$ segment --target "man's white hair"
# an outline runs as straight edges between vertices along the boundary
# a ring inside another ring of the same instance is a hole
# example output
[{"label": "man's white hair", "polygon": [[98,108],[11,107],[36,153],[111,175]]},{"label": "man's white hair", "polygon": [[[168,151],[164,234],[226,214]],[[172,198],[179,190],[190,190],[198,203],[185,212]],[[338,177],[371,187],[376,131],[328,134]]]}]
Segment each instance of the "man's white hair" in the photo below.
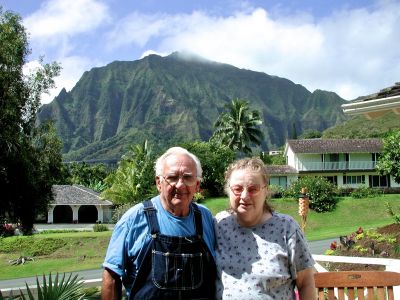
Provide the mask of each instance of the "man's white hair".
[{"label": "man's white hair", "polygon": [[195,163],[196,164],[196,168],[197,178],[201,179],[202,177],[202,169],[200,161],[194,154],[185,149],[181,147],[171,147],[163,154],[156,160],[155,166],[155,170],[156,176],[162,176],[164,171],[164,163],[166,159],[167,158],[172,155],[186,155],[190,157]]}]

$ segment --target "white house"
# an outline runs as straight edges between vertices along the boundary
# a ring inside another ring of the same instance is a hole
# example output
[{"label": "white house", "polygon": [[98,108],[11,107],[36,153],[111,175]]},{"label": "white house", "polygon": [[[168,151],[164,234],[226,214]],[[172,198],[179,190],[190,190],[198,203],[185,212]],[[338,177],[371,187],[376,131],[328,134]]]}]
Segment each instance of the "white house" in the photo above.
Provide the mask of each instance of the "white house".
[{"label": "white house", "polygon": [[[395,183],[394,179],[388,175],[382,176],[374,169],[383,146],[380,139],[304,139],[302,140],[288,140],[285,146],[284,155],[286,158],[287,165],[297,171],[299,177],[307,175],[322,176],[326,178],[337,186],[353,188],[363,185],[382,188],[391,187],[400,187],[400,184]],[[271,173],[271,179],[276,174]]]},{"label": "white house", "polygon": [[50,223],[97,223],[95,222],[108,223],[111,221],[111,208],[113,203],[107,200],[102,200],[97,192],[85,187],[77,185],[54,185],[53,190],[55,202],[50,204],[48,211],[47,222]]}]

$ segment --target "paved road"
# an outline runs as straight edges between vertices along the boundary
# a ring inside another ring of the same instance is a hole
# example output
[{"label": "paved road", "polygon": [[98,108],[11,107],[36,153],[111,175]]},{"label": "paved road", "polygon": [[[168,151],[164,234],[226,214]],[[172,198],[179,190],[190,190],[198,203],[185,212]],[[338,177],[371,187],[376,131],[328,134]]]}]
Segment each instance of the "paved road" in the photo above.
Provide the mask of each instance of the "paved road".
[{"label": "paved road", "polygon": [[[4,280],[0,281],[0,289],[15,289],[21,287],[25,287],[25,282],[29,285],[36,285],[36,277],[30,277],[28,278],[20,278],[16,279]],[[314,254],[324,254],[325,250],[329,248],[331,241],[335,240],[339,241],[338,237],[337,239],[331,239],[316,241],[309,242],[311,252]],[[101,278],[102,270],[100,269],[95,269],[93,270],[86,270],[72,273],[77,275],[85,280],[92,280]],[[42,283],[41,276],[39,281]]]}]

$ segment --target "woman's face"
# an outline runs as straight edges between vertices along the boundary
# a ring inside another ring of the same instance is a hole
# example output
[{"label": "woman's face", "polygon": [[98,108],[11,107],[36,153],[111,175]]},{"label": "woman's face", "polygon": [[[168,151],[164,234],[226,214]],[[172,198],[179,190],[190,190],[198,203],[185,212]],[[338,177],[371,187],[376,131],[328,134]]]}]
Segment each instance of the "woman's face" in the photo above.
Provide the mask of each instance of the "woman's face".
[{"label": "woman's face", "polygon": [[255,225],[262,221],[264,213],[264,204],[268,191],[262,175],[260,173],[244,169],[240,169],[232,172],[229,181],[229,195],[231,207],[236,214],[240,224]]}]

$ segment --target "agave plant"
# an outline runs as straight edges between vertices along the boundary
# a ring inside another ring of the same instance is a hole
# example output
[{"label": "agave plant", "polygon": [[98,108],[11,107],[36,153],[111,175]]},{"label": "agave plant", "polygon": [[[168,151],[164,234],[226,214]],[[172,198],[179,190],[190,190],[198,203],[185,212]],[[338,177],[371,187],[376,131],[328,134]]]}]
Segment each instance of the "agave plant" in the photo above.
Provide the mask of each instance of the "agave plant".
[{"label": "agave plant", "polygon": [[83,284],[80,278],[79,280],[76,274],[73,278],[71,272],[67,279],[64,273],[60,281],[58,272],[53,280],[50,272],[47,282],[44,274],[43,277],[43,283],[40,285],[38,276],[36,277],[37,287],[37,298],[34,297],[34,294],[28,285],[26,283],[27,295],[20,291],[20,295],[16,296],[11,295],[8,297],[3,298],[0,291],[0,300],[6,299],[11,300],[21,299],[24,300],[77,300],[84,299],[85,294],[83,291]]}]

